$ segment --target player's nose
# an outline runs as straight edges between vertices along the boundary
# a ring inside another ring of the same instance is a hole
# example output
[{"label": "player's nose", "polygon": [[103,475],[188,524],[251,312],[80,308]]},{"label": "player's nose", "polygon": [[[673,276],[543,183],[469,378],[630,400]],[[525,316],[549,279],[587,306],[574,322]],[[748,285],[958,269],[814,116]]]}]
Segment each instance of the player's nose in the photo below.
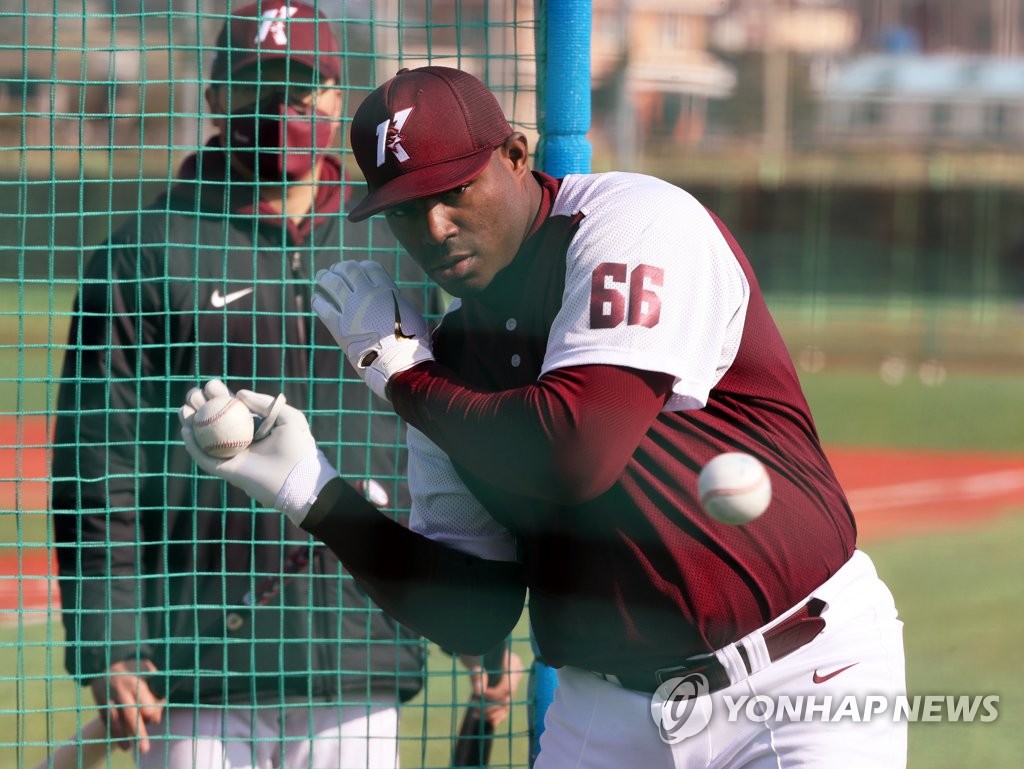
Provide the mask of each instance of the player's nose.
[{"label": "player's nose", "polygon": [[448,213],[448,209],[442,203],[431,203],[423,208],[423,215],[421,236],[424,243],[431,245],[439,245],[443,243],[455,234],[456,228],[454,223]]}]

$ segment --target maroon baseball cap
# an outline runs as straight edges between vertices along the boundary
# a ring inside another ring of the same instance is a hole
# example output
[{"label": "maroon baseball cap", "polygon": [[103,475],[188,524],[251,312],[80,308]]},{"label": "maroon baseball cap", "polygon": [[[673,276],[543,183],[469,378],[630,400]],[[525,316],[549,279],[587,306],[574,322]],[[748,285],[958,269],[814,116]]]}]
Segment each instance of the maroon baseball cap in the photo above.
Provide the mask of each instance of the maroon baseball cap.
[{"label": "maroon baseball cap", "polygon": [[326,77],[340,81],[341,75],[340,49],[329,22],[313,8],[302,3],[283,0],[263,0],[232,12],[218,36],[211,74],[212,80],[224,82],[241,69],[259,60],[287,59],[304,64]]},{"label": "maroon baseball cap", "polygon": [[439,194],[468,182],[484,170],[494,150],[513,132],[494,95],[479,79],[461,70],[437,66],[428,66],[410,70],[404,69],[369,95],[355,112],[350,135],[352,149],[369,187],[369,193],[349,214],[350,221],[361,221],[380,211],[418,198]]}]

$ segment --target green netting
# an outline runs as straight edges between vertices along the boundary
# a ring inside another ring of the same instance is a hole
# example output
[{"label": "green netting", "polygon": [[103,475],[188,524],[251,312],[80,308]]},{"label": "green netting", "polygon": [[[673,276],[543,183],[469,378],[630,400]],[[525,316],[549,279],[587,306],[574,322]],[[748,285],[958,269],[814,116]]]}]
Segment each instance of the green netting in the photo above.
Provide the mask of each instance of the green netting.
[{"label": "green netting", "polygon": [[[310,319],[307,296],[313,270],[341,258],[377,259],[434,319],[446,301],[400,253],[382,223],[353,225],[332,213],[333,241],[298,237],[284,225],[254,227],[255,218],[232,207],[227,189],[218,204],[232,212],[215,225],[158,201],[175,195],[184,164],[217,132],[216,117],[205,99],[220,28],[245,2],[9,2],[0,7],[0,249],[0,682],[0,767],[32,767],[97,715],[91,692],[67,673],[129,647],[144,656],[155,651],[178,697],[201,677],[205,700],[250,703],[270,721],[317,707],[356,707],[397,696],[421,676],[415,655],[424,657],[423,690],[401,707],[400,754],[403,767],[447,766],[469,695],[468,675],[446,653],[410,635],[384,630],[350,583],[319,550],[259,613],[260,640],[225,632],[221,643],[208,643],[208,618],[242,606],[244,593],[285,572],[298,535],[279,518],[224,493],[201,492],[195,472],[170,460],[178,439],[167,423],[188,388],[216,372],[303,403],[323,448],[353,478],[372,478],[389,494],[388,512],[407,514],[401,433],[383,404],[368,402],[358,381],[334,387],[343,370],[312,362],[335,345]],[[347,146],[348,122],[365,93],[402,67],[433,63],[463,67],[489,82],[517,127],[536,137],[532,3],[420,4],[323,1],[314,4],[329,21],[342,49],[342,123],[335,146],[346,196],[361,196],[361,176]],[[53,553],[60,532],[49,512],[52,487],[92,501],[91,520],[102,529],[87,535],[62,585]],[[492,765],[526,766],[526,684],[493,747]],[[59,590],[79,609],[82,622],[100,622],[107,630],[78,645],[68,642]],[[99,340],[71,326],[78,295],[105,316],[110,334]],[[132,759],[102,734],[78,745],[110,748],[103,764],[131,767]],[[168,252],[184,268],[174,280],[165,280],[157,263]],[[525,665],[532,659],[525,624],[511,638]],[[254,751],[288,750],[290,741],[258,735]],[[259,307],[231,297],[246,287],[262,297]],[[122,559],[120,541],[148,542]],[[251,276],[247,285],[224,279],[238,270]],[[211,290],[228,303],[210,308]]]}]

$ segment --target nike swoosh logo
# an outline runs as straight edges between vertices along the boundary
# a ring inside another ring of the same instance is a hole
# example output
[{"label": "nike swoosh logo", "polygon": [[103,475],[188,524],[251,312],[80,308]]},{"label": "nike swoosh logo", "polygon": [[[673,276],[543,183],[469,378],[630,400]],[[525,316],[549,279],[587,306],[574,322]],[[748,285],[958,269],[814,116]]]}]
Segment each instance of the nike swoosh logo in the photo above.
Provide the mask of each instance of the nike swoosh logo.
[{"label": "nike swoosh logo", "polygon": [[210,302],[214,308],[221,308],[254,292],[254,288],[248,288],[226,294],[222,294],[219,290],[215,290],[211,297]]},{"label": "nike swoosh logo", "polygon": [[400,311],[397,293],[393,291],[394,313],[394,334],[397,339],[414,339],[414,336],[405,334],[401,324],[401,320]]},{"label": "nike swoosh logo", "polygon": [[813,684],[821,684],[833,678],[858,664],[856,662],[823,675],[819,674],[817,670],[815,670],[812,678]]}]

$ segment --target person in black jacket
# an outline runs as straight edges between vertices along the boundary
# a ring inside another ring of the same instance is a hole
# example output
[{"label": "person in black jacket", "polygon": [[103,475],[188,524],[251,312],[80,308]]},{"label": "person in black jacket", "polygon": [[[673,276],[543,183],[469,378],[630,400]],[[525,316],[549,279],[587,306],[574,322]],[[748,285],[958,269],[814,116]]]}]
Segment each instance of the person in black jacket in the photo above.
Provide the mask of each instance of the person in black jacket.
[{"label": "person in black jacket", "polygon": [[[358,383],[330,336],[308,310],[313,275],[345,254],[376,255],[394,269],[390,236],[380,229],[355,241],[343,226],[345,182],[340,161],[333,153],[342,112],[342,67],[335,37],[323,17],[304,4],[266,1],[234,12],[221,34],[206,97],[219,132],[184,163],[168,193],[130,219],[93,254],[82,276],[60,385],[53,466],[52,499],[68,671],[90,688],[121,747],[136,746],[139,767],[289,766],[318,767],[394,767],[397,762],[397,706],[421,690],[423,671],[423,641],[376,608],[329,552],[273,511],[254,509],[247,496],[216,479],[198,477],[178,438],[177,406],[196,378],[219,377],[232,386],[280,392],[310,415],[331,454],[375,503],[394,514],[409,507],[398,419]],[[237,629],[224,619],[268,575],[279,574],[293,551],[310,555],[309,564]],[[407,296],[430,313],[425,290],[408,283]]]}]

